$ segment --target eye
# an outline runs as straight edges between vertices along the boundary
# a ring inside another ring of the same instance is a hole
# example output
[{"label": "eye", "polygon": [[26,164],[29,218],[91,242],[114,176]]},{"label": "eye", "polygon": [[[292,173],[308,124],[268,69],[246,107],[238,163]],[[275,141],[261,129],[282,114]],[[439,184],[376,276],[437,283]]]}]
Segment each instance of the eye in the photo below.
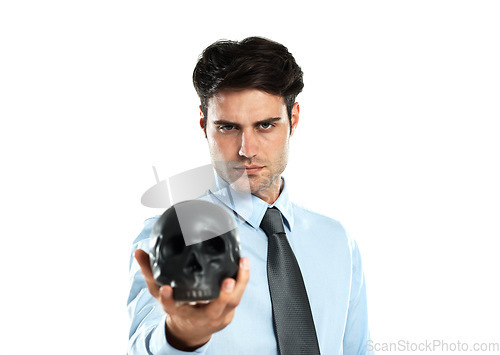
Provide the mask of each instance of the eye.
[{"label": "eye", "polygon": [[274,126],[273,124],[266,122],[262,123],[260,125],[262,129],[267,130]]},{"label": "eye", "polygon": [[203,253],[205,253],[209,255],[218,255],[224,253],[225,249],[225,244],[224,240],[220,237],[215,237],[203,242],[202,249]]},{"label": "eye", "polygon": [[175,235],[177,236],[172,236],[163,241],[162,245],[160,245],[160,251],[163,257],[166,259],[175,255],[179,255],[184,251],[185,245],[183,237],[180,235]]},{"label": "eye", "polygon": [[219,126],[218,129],[223,132],[226,131],[230,131],[234,129],[234,126],[230,125],[225,125],[223,126]]}]

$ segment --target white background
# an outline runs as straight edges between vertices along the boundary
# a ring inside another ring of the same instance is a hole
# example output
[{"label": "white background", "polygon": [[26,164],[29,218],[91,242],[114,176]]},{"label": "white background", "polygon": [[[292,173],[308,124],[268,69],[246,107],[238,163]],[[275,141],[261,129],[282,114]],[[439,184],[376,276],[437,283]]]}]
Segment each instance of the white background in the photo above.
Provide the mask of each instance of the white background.
[{"label": "white background", "polygon": [[375,342],[441,340],[451,342],[500,341],[499,239],[500,191],[499,185],[500,5],[495,1],[353,1],[330,4],[312,1],[186,2],[132,1],[4,1],[0,7],[0,66],[1,236],[2,240],[0,309],[2,321],[0,354],[125,354],[129,322],[126,310],[129,252],[132,241],[140,231],[144,219],[160,212],[140,205],[140,197],[155,181],[151,166],[156,165],[161,179],[210,162],[198,121],[198,99],[191,83],[192,70],[203,48],[221,38],[240,40],[254,34],[285,43],[305,72],[305,89],[299,97],[302,118],[291,142],[291,158],[286,174],[296,201],[341,221],[361,248],[367,280],[372,338]]}]

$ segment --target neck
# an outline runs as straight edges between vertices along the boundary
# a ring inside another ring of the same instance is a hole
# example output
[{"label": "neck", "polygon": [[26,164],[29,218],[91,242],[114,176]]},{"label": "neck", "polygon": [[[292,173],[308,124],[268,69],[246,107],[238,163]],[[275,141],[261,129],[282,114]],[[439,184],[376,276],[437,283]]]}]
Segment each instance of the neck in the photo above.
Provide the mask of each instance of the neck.
[{"label": "neck", "polygon": [[277,200],[284,186],[284,182],[279,175],[268,187],[262,190],[251,193],[255,196],[261,199],[267,203],[271,205]]}]

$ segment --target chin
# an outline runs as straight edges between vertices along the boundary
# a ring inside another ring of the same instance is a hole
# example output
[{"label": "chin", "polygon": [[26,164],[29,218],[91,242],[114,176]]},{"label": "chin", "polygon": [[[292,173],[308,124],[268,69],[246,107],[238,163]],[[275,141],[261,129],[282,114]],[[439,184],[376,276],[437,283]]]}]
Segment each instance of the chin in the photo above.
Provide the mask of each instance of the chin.
[{"label": "chin", "polygon": [[271,180],[267,177],[257,177],[256,175],[255,179],[249,177],[249,185],[251,192],[251,193],[255,193],[263,191],[269,188],[274,180]]},{"label": "chin", "polygon": [[245,176],[241,176],[238,178],[231,178],[231,177],[227,180],[230,184],[231,187],[235,190],[241,192],[250,193],[252,192],[251,185],[247,177]]}]

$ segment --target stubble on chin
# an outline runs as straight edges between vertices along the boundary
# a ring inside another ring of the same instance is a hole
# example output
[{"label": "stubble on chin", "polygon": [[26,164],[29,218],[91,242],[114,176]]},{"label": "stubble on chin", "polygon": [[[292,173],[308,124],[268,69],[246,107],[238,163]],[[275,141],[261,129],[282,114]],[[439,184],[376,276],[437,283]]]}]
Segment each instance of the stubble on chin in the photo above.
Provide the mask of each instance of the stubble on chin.
[{"label": "stubble on chin", "polygon": [[236,191],[244,193],[252,194],[269,203],[273,203],[278,197],[281,191],[282,186],[281,173],[277,174],[266,169],[258,174],[247,175],[241,169],[235,169],[235,166],[240,166],[240,162],[226,162],[218,162],[214,164],[216,172]]},{"label": "stubble on chin", "polygon": [[278,176],[273,176],[268,179],[266,183],[261,185],[260,188],[251,193],[269,203],[273,203],[278,197],[281,191],[282,185],[281,175],[276,175]]}]

